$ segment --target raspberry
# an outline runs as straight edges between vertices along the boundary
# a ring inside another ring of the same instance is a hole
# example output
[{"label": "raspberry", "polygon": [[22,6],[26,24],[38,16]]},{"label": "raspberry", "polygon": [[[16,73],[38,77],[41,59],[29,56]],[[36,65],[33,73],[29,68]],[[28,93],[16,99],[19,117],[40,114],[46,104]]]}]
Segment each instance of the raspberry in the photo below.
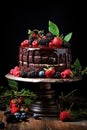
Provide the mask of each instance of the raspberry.
[{"label": "raspberry", "polygon": [[73,76],[73,74],[71,70],[69,69],[67,69],[61,72],[61,77],[64,78]]}]

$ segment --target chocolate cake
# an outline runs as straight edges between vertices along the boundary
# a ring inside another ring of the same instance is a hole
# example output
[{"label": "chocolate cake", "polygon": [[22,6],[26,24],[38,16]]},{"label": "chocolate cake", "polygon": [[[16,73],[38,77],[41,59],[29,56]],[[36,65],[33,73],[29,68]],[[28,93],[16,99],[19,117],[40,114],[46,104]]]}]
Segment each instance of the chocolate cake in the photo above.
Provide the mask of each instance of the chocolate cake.
[{"label": "chocolate cake", "polygon": [[67,68],[70,68],[71,62],[71,50],[67,48],[57,48],[41,47],[34,48],[30,47],[23,47],[25,48],[20,47],[19,50],[19,66],[21,71],[26,71],[39,70],[39,71],[48,66],[51,67],[55,67],[56,71],[60,71],[60,72]]},{"label": "chocolate cake", "polygon": [[[57,25],[50,21],[49,20],[48,27],[48,32],[46,33],[45,34],[44,30],[38,30],[36,29],[32,31],[29,28],[28,33],[28,38],[21,42],[19,49],[19,53],[18,54],[19,58],[18,63],[19,72],[16,74],[12,72],[14,71],[10,71],[11,74],[16,75],[21,77],[25,77],[29,78],[33,77],[38,78],[38,77],[53,78],[59,77],[61,72],[67,69],[69,69],[72,61],[71,48],[69,40],[71,39],[72,33],[72,32],[64,36],[63,34],[60,34],[59,29]],[[18,70],[17,68],[16,66],[16,70]]]}]

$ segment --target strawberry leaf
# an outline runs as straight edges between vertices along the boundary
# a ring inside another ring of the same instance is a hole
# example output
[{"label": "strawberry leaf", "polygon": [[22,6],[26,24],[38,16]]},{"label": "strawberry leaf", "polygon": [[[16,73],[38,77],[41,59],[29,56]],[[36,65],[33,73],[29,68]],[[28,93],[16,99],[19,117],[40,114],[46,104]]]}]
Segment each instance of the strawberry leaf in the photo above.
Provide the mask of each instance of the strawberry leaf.
[{"label": "strawberry leaf", "polygon": [[49,20],[49,24],[48,28],[49,32],[51,32],[53,34],[57,36],[59,36],[59,29],[57,25],[50,21]]},{"label": "strawberry leaf", "polygon": [[72,36],[72,32],[68,34],[64,37],[64,41],[65,41],[69,42]]}]

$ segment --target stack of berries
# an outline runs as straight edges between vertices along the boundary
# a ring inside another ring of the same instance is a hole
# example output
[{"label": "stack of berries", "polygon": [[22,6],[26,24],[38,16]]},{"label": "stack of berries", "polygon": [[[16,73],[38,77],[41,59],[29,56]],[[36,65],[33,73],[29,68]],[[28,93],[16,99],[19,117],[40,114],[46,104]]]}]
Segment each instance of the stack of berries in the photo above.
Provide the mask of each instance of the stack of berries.
[{"label": "stack of berries", "polygon": [[51,21],[49,21],[48,26],[48,32],[45,34],[43,30],[36,30],[36,29],[32,31],[29,29],[28,32],[29,38],[24,40],[21,44],[21,47],[33,47],[44,46],[42,45],[47,46],[51,48],[58,48],[65,47],[69,48],[70,46],[69,40],[71,39],[72,33],[73,32],[71,32],[65,36],[64,37],[62,33],[61,35],[58,27],[58,26]]},{"label": "stack of berries", "polygon": [[[24,102],[24,98],[22,97],[18,97],[20,98],[15,98],[11,100],[9,105],[10,109],[5,111],[4,113],[6,117],[6,121],[9,123],[12,123],[20,121],[26,121],[28,117],[28,107],[26,106],[25,108]],[[23,108],[24,105],[24,110]]]},{"label": "stack of berries", "polygon": [[73,76],[73,71],[72,73],[71,69],[66,69],[63,71],[62,72],[56,71],[57,70],[53,67],[44,68],[43,70],[39,70],[27,72],[28,71],[21,72],[19,67],[18,66],[14,67],[14,68],[10,70],[10,74],[18,77],[29,78],[36,78],[34,77],[41,78],[64,78],[62,79],[67,78],[72,78]]}]

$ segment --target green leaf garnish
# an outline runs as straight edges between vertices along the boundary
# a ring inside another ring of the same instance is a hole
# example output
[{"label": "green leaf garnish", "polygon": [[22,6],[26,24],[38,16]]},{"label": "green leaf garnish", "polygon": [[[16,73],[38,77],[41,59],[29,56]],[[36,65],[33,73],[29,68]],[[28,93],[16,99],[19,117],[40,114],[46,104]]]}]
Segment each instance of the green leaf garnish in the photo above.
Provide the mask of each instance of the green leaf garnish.
[{"label": "green leaf garnish", "polygon": [[57,36],[59,36],[59,29],[57,25],[50,21],[49,20],[49,24],[48,28],[49,32],[51,32],[53,34]]},{"label": "green leaf garnish", "polygon": [[82,67],[78,58],[74,61],[73,65],[71,65],[71,68],[77,70],[81,70],[82,68]]},{"label": "green leaf garnish", "polygon": [[32,31],[29,29],[28,30],[28,34],[30,35]]},{"label": "green leaf garnish", "polygon": [[65,41],[69,42],[72,36],[72,32],[71,32],[64,37],[64,41]]}]

